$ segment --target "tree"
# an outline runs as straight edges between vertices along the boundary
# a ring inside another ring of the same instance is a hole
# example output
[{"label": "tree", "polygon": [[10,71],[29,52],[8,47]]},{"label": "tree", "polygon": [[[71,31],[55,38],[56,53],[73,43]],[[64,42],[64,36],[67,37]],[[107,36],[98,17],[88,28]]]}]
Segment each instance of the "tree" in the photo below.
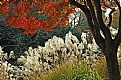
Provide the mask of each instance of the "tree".
[{"label": "tree", "polygon": [[[104,54],[105,55],[108,69],[109,76],[109,80],[120,80],[120,73],[118,64],[117,55],[117,51],[119,44],[120,46],[121,40],[121,7],[118,1],[117,0],[113,0],[115,1],[115,5],[117,5],[119,10],[119,25],[118,32],[115,38],[113,39],[112,40],[111,34],[109,28],[111,24],[112,19],[112,15],[110,15],[114,12],[112,11],[109,15],[110,20],[108,25],[105,25],[104,21],[103,21],[101,5],[101,1],[99,0],[83,0],[82,3],[80,3],[74,0],[69,0],[71,5],[74,5],[81,9],[85,14],[86,17],[89,25],[89,27],[94,37],[96,42],[98,45],[102,50],[102,51]],[[102,30],[104,37],[102,37],[101,32]]]},{"label": "tree", "polygon": [[[20,28],[25,29],[25,33],[27,34],[34,33],[39,29],[47,30],[49,31],[60,23],[60,24],[65,26],[67,21],[68,21],[67,19],[69,14],[75,12],[75,7],[77,7],[81,9],[84,13],[87,19],[89,26],[90,29],[98,46],[102,49],[102,51],[104,54],[105,55],[108,69],[109,76],[109,80],[120,80],[120,74],[118,62],[117,57],[117,50],[121,42],[121,7],[119,2],[117,1],[119,0],[113,0],[115,1],[114,4],[118,7],[119,13],[119,24],[118,32],[115,38],[114,39],[111,37],[111,33],[109,29],[110,25],[111,27],[112,18],[112,14],[115,10],[112,6],[113,4],[108,5],[108,7],[112,10],[109,14],[109,24],[108,22],[107,26],[103,20],[102,11],[102,2],[106,2],[103,0],[76,0],[78,1],[72,0],[60,0],[60,2],[52,2],[52,0],[28,0],[28,2],[20,0],[6,2],[6,0],[4,0],[1,5],[0,8],[1,14],[4,13],[8,13],[8,16],[6,20],[5,21],[6,25],[10,26],[11,25],[17,28]],[[7,4],[12,4],[12,6],[14,6],[12,10],[11,11]],[[34,15],[38,13],[39,12],[40,17],[35,17]],[[101,30],[103,32],[104,38],[101,34]],[[42,16],[43,15],[44,17],[44,21],[42,17]],[[106,6],[107,6],[107,4],[103,4]],[[46,17],[47,15],[47,19]],[[109,2],[110,4],[110,1]],[[68,5],[69,4],[71,5]]]}]

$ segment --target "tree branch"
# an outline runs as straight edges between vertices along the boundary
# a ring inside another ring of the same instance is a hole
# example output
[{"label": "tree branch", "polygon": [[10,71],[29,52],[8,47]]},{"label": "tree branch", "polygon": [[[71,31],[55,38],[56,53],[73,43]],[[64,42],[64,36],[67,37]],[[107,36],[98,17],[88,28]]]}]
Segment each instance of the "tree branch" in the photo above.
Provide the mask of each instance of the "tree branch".
[{"label": "tree branch", "polygon": [[106,40],[108,40],[112,41],[112,39],[110,31],[108,27],[107,28],[103,21],[102,13],[100,0],[94,0],[94,2],[96,9],[98,22],[100,26],[100,28],[104,35]]},{"label": "tree branch", "polygon": [[[86,5],[83,5],[79,3],[74,0],[69,0],[70,1],[70,4],[74,5],[79,8],[85,13],[85,16],[86,16],[89,25],[89,27],[95,39],[96,42],[100,48],[102,49],[103,52],[105,51],[105,41],[104,38],[101,35],[99,30],[99,27],[95,25],[97,25],[96,22],[95,23],[93,23],[93,19],[96,20],[96,17],[94,17],[95,15],[93,14],[94,13],[93,11],[95,10],[93,8],[92,9],[90,4],[90,8],[92,10],[93,13],[91,13],[91,12]],[[93,16],[93,19],[92,19],[92,16]],[[95,28],[95,27],[98,27],[98,28]],[[89,4],[89,3],[88,3]],[[92,14],[92,15],[91,14]]]},{"label": "tree branch", "polygon": [[96,26],[94,26],[98,28],[99,31],[99,25],[96,18],[95,14],[94,7],[92,4],[91,0],[87,0],[87,3],[89,7],[93,21]]},{"label": "tree branch", "polygon": [[86,5],[83,5],[79,3],[74,0],[69,0],[70,4],[75,6],[81,9],[85,14],[88,21],[88,24],[91,26],[89,26],[91,31],[92,31],[93,34],[94,32],[94,24],[93,24],[90,12]]},{"label": "tree branch", "polygon": [[109,22],[107,26],[108,27],[110,27],[112,22],[112,14],[115,10],[116,11],[113,7],[112,10],[109,14]]},{"label": "tree branch", "polygon": [[109,22],[107,26],[110,27],[112,22],[112,14],[109,14]]},{"label": "tree branch", "polygon": [[101,7],[100,0],[94,0],[94,2],[96,9],[97,14],[95,15],[97,15],[98,23],[101,25],[103,25],[103,27],[101,27],[101,30],[105,32],[105,28],[106,30],[105,25],[103,21],[102,12]]}]

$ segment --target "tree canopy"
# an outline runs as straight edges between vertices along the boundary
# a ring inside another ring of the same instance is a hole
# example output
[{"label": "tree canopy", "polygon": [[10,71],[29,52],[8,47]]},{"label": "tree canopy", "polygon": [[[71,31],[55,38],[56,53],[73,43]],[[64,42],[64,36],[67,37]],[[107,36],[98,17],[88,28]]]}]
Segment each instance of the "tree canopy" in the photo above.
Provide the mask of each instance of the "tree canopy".
[{"label": "tree canopy", "polygon": [[39,29],[41,30],[52,31],[52,28],[54,28],[59,24],[64,27],[68,21],[68,15],[74,12],[75,12],[75,6],[69,6],[68,0],[57,1],[45,0],[21,0],[17,1],[17,0],[16,1],[12,0],[11,1],[7,0],[2,0],[0,3],[1,4],[0,8],[0,12],[1,18],[4,13],[7,13],[7,18],[3,21],[5,21],[6,26],[14,26],[16,28],[21,28],[25,30],[24,34],[32,34],[37,33],[35,32]]}]

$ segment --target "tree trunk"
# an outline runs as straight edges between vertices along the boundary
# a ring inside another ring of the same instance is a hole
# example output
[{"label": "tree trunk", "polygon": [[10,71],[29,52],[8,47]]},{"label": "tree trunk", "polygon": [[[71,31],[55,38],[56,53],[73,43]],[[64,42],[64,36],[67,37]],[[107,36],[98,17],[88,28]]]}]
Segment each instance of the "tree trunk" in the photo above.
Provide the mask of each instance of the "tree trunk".
[{"label": "tree trunk", "polygon": [[118,62],[117,57],[117,49],[113,46],[108,46],[108,49],[107,47],[105,52],[106,54],[105,53],[107,65],[108,70],[108,74],[109,80],[120,80],[120,74]]}]

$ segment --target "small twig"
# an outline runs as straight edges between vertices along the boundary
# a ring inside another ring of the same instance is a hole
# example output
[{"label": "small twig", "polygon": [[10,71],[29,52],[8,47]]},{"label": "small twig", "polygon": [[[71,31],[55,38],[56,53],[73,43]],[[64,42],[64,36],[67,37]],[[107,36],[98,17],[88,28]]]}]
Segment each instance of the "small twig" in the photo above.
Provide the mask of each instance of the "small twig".
[{"label": "small twig", "polygon": [[112,22],[112,13],[117,10],[113,9],[112,10],[109,14],[109,22],[107,26],[110,27]]}]

